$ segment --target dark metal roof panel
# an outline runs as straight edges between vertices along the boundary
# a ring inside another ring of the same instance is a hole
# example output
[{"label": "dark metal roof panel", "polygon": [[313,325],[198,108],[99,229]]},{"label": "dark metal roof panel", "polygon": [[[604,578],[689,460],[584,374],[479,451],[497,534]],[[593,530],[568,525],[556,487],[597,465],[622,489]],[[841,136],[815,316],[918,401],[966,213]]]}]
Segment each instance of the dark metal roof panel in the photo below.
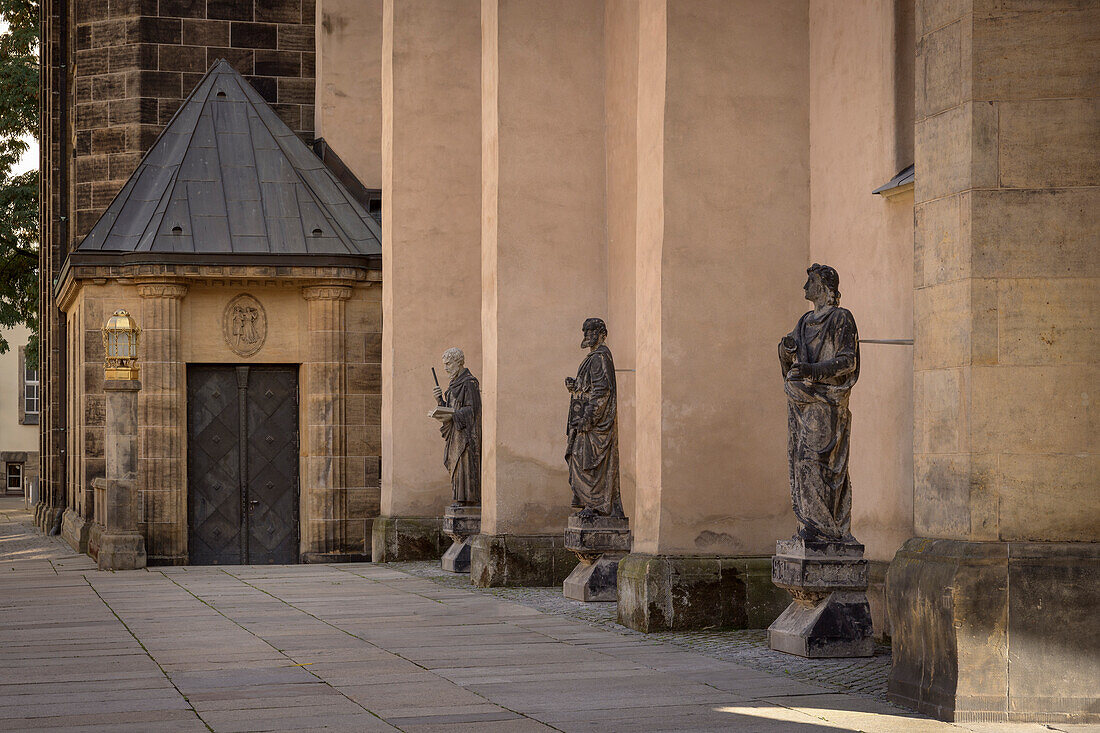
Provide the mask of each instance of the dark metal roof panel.
[{"label": "dark metal roof panel", "polygon": [[323,162],[290,130],[260,96],[226,61],[218,61],[192,92],[138,166],[126,185],[80,244],[76,251],[301,255],[314,254],[375,257],[381,254],[381,229]]},{"label": "dark metal roof panel", "polygon": [[895,189],[914,183],[915,179],[915,165],[910,165],[897,173],[890,181],[872,191],[872,194],[884,194]]}]

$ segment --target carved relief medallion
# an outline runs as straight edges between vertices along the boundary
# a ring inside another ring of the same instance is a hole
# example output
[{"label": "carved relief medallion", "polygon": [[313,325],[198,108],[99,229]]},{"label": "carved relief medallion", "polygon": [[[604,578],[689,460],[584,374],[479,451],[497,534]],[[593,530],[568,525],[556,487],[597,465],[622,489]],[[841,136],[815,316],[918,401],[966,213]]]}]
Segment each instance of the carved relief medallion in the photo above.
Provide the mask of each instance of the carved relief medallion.
[{"label": "carved relief medallion", "polygon": [[223,317],[223,335],[231,350],[241,356],[251,356],[258,352],[264,344],[267,333],[267,321],[265,309],[255,298],[247,294],[240,294],[231,300],[226,307]]}]

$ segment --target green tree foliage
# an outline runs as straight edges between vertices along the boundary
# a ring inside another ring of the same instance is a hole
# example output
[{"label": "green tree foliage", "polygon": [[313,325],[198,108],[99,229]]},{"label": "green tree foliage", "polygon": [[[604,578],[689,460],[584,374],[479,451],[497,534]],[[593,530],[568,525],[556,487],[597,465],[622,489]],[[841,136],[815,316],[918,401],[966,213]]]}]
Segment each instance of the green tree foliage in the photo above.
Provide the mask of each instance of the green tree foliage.
[{"label": "green tree foliage", "polygon": [[0,17],[7,26],[0,34],[0,354],[9,348],[1,330],[26,323],[34,334],[27,357],[37,359],[38,293],[38,169],[15,175],[12,171],[29,147],[28,139],[38,137],[39,59],[39,8],[37,0],[0,0]]}]

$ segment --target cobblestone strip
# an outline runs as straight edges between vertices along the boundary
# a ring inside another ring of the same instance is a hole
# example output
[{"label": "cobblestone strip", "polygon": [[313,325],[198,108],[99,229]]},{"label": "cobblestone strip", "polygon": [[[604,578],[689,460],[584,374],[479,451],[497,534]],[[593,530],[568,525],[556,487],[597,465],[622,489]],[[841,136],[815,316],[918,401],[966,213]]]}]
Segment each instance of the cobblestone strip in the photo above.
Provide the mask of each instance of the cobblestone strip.
[{"label": "cobblestone strip", "polygon": [[877,643],[873,657],[849,659],[808,659],[773,651],[767,647],[766,629],[683,632],[661,632],[645,634],[623,626],[616,621],[616,603],[585,603],[564,598],[559,588],[476,588],[470,584],[469,576],[449,573],[442,570],[436,562],[398,562],[386,566],[414,576],[424,578],[446,587],[483,593],[545,612],[563,616],[627,636],[635,636],[666,643],[713,658],[736,663],[753,669],[790,677],[848,693],[886,701],[886,685],[891,663],[890,647]]}]

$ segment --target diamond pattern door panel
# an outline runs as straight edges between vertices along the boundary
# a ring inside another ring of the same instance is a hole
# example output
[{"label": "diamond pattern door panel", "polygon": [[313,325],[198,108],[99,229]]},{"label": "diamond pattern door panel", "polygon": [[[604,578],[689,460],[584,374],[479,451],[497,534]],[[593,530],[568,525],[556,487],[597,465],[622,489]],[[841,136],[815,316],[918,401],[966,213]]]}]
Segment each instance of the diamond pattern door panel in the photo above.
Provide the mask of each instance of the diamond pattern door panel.
[{"label": "diamond pattern door panel", "polygon": [[240,408],[236,378],[232,368],[195,366],[188,369],[188,504],[189,560],[192,565],[239,564],[244,561],[242,550],[242,512],[240,486]]},{"label": "diamond pattern door panel", "polygon": [[298,511],[297,380],[296,370],[274,367],[258,367],[252,369],[249,380],[247,406],[248,439],[247,444],[248,545],[250,564],[285,564],[298,562]]},{"label": "diamond pattern door panel", "polygon": [[298,497],[297,370],[293,367],[265,366],[189,366],[188,375],[189,556],[191,564],[282,564],[298,562]]}]

